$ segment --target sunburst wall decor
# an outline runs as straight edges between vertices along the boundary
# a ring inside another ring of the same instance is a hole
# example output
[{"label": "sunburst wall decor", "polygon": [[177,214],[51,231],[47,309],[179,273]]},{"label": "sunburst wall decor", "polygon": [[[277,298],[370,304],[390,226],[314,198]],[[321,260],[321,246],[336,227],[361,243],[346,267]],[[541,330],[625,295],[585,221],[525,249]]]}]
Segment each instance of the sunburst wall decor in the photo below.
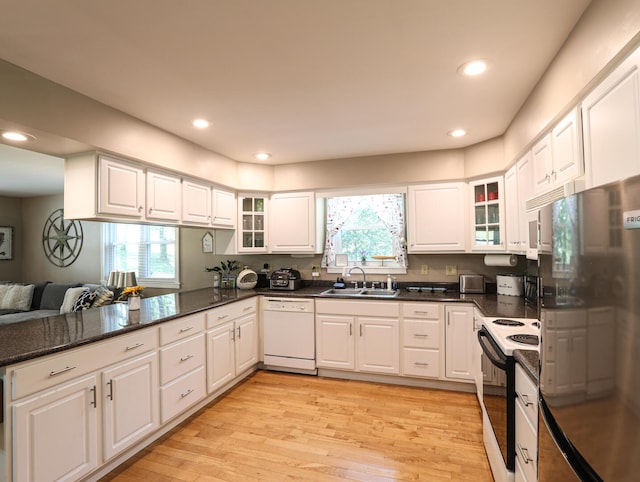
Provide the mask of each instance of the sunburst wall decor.
[{"label": "sunburst wall decor", "polygon": [[77,258],[82,248],[83,242],[83,230],[80,222],[72,220],[65,220],[63,209],[56,209],[49,217],[46,221],[44,226],[42,239],[44,251],[47,258],[51,263],[59,267],[66,267],[72,264]]}]

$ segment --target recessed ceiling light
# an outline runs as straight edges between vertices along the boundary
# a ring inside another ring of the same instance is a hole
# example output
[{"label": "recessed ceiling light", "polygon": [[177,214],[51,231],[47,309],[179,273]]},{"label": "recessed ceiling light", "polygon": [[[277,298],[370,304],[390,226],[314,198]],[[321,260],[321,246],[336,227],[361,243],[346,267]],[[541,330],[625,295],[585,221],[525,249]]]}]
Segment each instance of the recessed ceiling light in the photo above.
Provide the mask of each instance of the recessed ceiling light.
[{"label": "recessed ceiling light", "polygon": [[210,125],[208,121],[204,119],[195,119],[192,123],[194,127],[202,129],[209,127],[209,125]]},{"label": "recessed ceiling light", "polygon": [[488,69],[488,63],[484,60],[475,60],[470,62],[469,62],[462,65],[458,68],[458,72],[464,75],[470,76],[474,76],[479,75],[483,73]]},{"label": "recessed ceiling light", "polygon": [[8,140],[22,142],[26,141],[30,139],[35,141],[35,136],[28,134],[20,132],[12,131],[6,131],[1,134],[3,138]]},{"label": "recessed ceiling light", "polygon": [[461,137],[467,134],[468,131],[464,129],[455,129],[453,130],[448,132],[448,135],[452,137]]},{"label": "recessed ceiling light", "polygon": [[269,153],[264,152],[260,152],[255,154],[254,153],[254,157],[259,160],[264,161],[269,159],[270,157],[271,159],[271,154]]}]

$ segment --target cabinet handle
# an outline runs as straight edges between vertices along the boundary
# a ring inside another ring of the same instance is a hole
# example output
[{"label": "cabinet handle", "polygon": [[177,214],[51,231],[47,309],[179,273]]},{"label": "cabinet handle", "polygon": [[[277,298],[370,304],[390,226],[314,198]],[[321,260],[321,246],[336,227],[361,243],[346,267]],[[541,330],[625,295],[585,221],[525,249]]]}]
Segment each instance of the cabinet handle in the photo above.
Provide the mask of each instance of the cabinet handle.
[{"label": "cabinet handle", "polygon": [[188,355],[180,358],[180,362],[184,362],[194,357],[193,353]]},{"label": "cabinet handle", "polygon": [[227,318],[230,315],[226,314],[224,315],[220,315],[216,318],[219,320]]},{"label": "cabinet handle", "polygon": [[92,400],[90,403],[94,408],[97,408],[97,396],[96,392],[97,392],[95,384],[90,390],[91,391],[93,395]]},{"label": "cabinet handle", "polygon": [[130,351],[138,348],[143,346],[145,344],[143,343],[137,343],[134,345],[128,346],[126,347],[126,351]]},{"label": "cabinet handle", "polygon": [[191,394],[195,390],[191,389],[188,389],[188,390],[180,395],[181,398],[184,398]]},{"label": "cabinet handle", "polygon": [[148,213],[148,214],[152,214],[153,210],[153,208],[149,208]]},{"label": "cabinet handle", "polygon": [[517,396],[521,399],[525,406],[528,406],[533,404],[534,403],[530,401],[528,395],[519,393],[520,392],[516,392]]},{"label": "cabinet handle", "polygon": [[424,367],[428,367],[429,365],[428,363],[418,362],[414,362],[414,365]]},{"label": "cabinet handle", "polygon": [[107,384],[109,387],[109,392],[107,396],[107,397],[109,400],[113,400],[113,380],[110,380]]},{"label": "cabinet handle", "polygon": [[238,330],[238,338],[240,341],[241,337],[241,327],[239,326],[237,330]]},{"label": "cabinet handle", "polygon": [[414,333],[414,337],[427,337],[430,335],[426,334],[422,334],[416,333],[415,335]]},{"label": "cabinet handle", "polygon": [[178,331],[181,333],[187,332],[193,329],[193,326],[189,326],[189,327],[182,328]]},{"label": "cabinet handle", "polygon": [[247,311],[252,309],[252,306],[249,306],[245,307],[243,311]]},{"label": "cabinet handle", "polygon": [[352,336],[353,335],[352,324],[353,323],[349,323],[349,336]]},{"label": "cabinet handle", "polygon": [[414,310],[414,315],[426,315],[429,313],[426,311],[420,311]]},{"label": "cabinet handle", "polygon": [[72,370],[76,368],[76,366],[68,366],[64,368],[56,371],[51,371],[49,374],[50,377],[52,377]]},{"label": "cabinet handle", "polygon": [[141,206],[138,207],[138,212],[142,212],[143,211],[143,207]]},{"label": "cabinet handle", "polygon": [[529,457],[528,449],[518,444],[518,448],[525,464],[528,464],[529,462],[533,462],[533,459]]},{"label": "cabinet handle", "polygon": [[363,335],[363,325],[359,325],[359,334],[361,338]]},{"label": "cabinet handle", "polygon": [[235,342],[235,329],[232,328],[230,331],[231,335],[231,340]]}]

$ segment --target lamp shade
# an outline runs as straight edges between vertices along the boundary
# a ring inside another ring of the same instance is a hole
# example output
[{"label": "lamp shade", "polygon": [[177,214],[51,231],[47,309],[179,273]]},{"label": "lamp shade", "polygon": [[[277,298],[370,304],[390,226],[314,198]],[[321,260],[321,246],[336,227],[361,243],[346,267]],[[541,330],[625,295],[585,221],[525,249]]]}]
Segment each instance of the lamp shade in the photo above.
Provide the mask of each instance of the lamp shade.
[{"label": "lamp shade", "polygon": [[137,285],[137,282],[135,272],[131,271],[124,273],[124,283],[123,287],[132,287]]}]

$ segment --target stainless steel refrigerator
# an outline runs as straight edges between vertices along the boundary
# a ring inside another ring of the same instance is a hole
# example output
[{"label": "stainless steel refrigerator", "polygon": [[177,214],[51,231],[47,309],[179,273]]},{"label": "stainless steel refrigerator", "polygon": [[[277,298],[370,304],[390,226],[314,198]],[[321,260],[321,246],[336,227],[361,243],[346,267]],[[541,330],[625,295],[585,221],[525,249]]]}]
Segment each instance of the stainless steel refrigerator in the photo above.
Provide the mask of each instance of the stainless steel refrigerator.
[{"label": "stainless steel refrigerator", "polygon": [[562,199],[544,207],[539,216],[539,282],[541,335],[538,475],[540,482],[575,480],[640,481],[640,176],[582,192]]}]

